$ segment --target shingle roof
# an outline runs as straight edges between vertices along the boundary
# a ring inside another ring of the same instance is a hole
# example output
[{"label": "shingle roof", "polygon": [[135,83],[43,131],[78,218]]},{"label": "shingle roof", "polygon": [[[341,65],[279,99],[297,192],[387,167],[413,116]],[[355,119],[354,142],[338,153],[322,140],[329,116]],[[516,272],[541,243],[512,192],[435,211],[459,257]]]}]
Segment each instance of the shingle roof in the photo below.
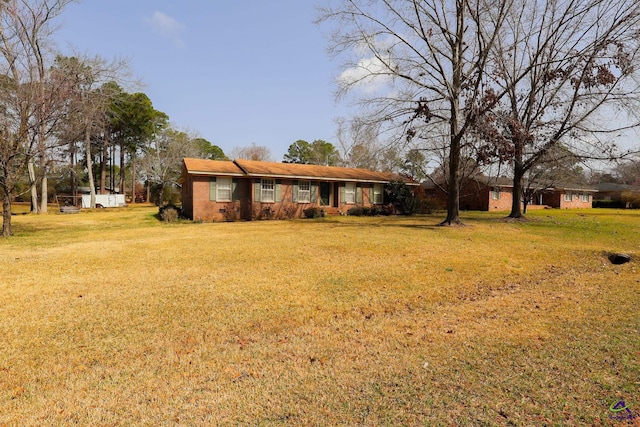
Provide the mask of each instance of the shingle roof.
[{"label": "shingle roof", "polygon": [[385,172],[377,172],[364,169],[314,165],[255,161],[240,159],[233,161],[217,161],[185,158],[184,160],[188,173],[212,175],[217,174],[257,177],[308,179],[319,179],[329,181],[343,181],[366,182],[384,183],[395,180],[402,180],[412,185],[411,181],[396,174]]},{"label": "shingle roof", "polygon": [[184,164],[188,173],[192,174],[209,175],[219,175],[240,176],[244,176],[244,171],[237,166],[234,162],[230,161],[211,160],[190,158],[184,158]]},{"label": "shingle roof", "polygon": [[[564,183],[558,183],[549,185],[538,183],[531,183],[530,185],[535,188],[547,190],[579,191],[584,192],[597,192],[599,189],[582,184]],[[513,182],[512,178],[504,177],[491,177],[481,174],[470,177],[463,179],[477,182],[492,187],[513,187]],[[426,181],[421,184],[426,189],[435,189],[437,185],[431,181]],[[438,185],[442,185],[443,181],[437,183]]]},{"label": "shingle roof", "polygon": [[594,188],[601,192],[614,191],[630,191],[634,189],[633,186],[624,184],[612,183],[601,183],[595,185]]}]

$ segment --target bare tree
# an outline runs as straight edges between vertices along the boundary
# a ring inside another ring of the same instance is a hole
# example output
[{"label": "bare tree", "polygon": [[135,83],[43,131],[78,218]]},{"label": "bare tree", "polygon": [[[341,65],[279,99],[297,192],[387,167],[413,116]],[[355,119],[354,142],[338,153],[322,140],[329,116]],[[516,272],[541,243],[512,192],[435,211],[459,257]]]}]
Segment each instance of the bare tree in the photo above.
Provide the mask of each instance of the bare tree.
[{"label": "bare tree", "polygon": [[[476,126],[477,135],[488,143],[480,149],[481,157],[511,164],[515,195],[523,194],[523,179],[528,171],[546,160],[554,160],[548,154],[561,145],[580,159],[611,159],[621,154],[612,138],[622,131],[638,126],[640,59],[640,4],[635,0],[546,1],[540,2],[517,0],[507,16],[507,24],[493,48],[486,74],[492,79],[487,84],[490,88],[477,107],[490,110]],[[514,197],[510,217],[518,218],[522,216],[520,197]],[[495,95],[504,92],[508,95],[500,98]]]},{"label": "bare tree", "polygon": [[253,143],[249,146],[243,147],[236,147],[232,149],[231,154],[231,158],[238,159],[252,160],[263,161],[273,161],[273,157],[271,151],[268,147]]},{"label": "bare tree", "polygon": [[446,125],[446,148],[448,155],[448,212],[443,224],[460,223],[459,211],[460,163],[466,136],[471,126],[482,116],[483,110],[469,107],[478,104],[485,91],[485,69],[490,52],[502,30],[503,21],[511,1],[461,0],[446,1],[436,0],[336,0],[321,8],[319,22],[333,24],[330,52],[337,57],[346,57],[344,71],[339,78],[338,98],[354,93],[358,105],[365,110],[370,120],[379,123],[383,131],[395,134],[398,142],[406,138],[440,142],[440,129]]},{"label": "bare tree", "polygon": [[640,187],[640,155],[636,155],[632,158],[626,159],[626,161],[620,162],[615,168],[615,173],[617,177],[623,184],[630,185],[634,185]]},{"label": "bare tree", "polygon": [[375,170],[379,169],[381,153],[384,148],[378,141],[379,125],[376,123],[370,123],[366,120],[360,117],[355,117],[349,120],[342,118],[336,119],[337,131],[337,138],[339,149],[341,153],[341,165],[346,167],[361,168]]},{"label": "bare tree", "polygon": [[[72,0],[8,0],[0,3],[0,76],[2,83],[0,91],[0,195],[3,200],[3,236],[11,235],[11,199],[17,182],[23,174],[28,167],[38,157],[42,160],[41,165],[46,170],[46,160],[45,155],[49,144],[48,139],[55,124],[60,118],[59,105],[65,96],[57,86],[49,84],[48,77],[49,56],[47,47],[50,43],[53,30],[52,22]],[[46,179],[43,190],[46,191]],[[33,172],[30,177],[34,180]]]},{"label": "bare tree", "polygon": [[143,156],[140,162],[140,174],[148,184],[153,184],[155,188],[155,200],[158,205],[162,205],[166,199],[165,190],[178,186],[181,173],[182,162],[185,157],[197,157],[201,152],[201,146],[198,138],[190,135],[186,132],[178,131],[167,127],[159,130],[144,150]]}]

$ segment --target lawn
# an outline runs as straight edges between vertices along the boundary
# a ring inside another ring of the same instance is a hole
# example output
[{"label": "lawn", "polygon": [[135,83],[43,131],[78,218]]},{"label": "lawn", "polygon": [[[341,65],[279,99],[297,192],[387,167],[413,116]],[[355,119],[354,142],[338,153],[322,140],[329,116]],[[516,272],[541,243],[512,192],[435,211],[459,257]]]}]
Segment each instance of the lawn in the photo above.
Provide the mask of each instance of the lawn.
[{"label": "lawn", "polygon": [[[608,210],[532,211],[527,222],[507,222],[497,213],[464,213],[465,227],[437,227],[442,216],[357,218],[339,217],[309,220],[220,223],[161,223],[156,217],[157,209],[143,206],[76,214],[14,215],[14,236],[0,241],[0,426],[87,425],[97,426],[228,425],[278,426],[379,425],[627,425],[627,421],[615,421],[610,406],[623,399],[633,413],[640,412],[640,212]],[[632,263],[612,266],[606,255],[618,251],[631,254]]]}]

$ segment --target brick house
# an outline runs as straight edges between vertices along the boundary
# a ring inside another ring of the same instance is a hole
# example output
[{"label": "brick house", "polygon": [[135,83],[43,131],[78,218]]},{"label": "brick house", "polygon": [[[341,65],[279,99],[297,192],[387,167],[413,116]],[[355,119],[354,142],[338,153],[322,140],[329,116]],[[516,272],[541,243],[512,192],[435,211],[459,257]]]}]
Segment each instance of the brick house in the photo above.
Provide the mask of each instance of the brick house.
[{"label": "brick house", "polygon": [[[465,179],[460,190],[460,210],[496,211],[510,210],[512,205],[513,193],[512,180],[503,177],[491,179],[485,176],[477,176],[477,177]],[[425,182],[422,185],[427,195],[436,199],[443,208],[446,208],[447,202],[447,194],[443,191],[447,186],[443,184],[437,185],[432,182]]]},{"label": "brick house", "polygon": [[598,191],[593,197],[595,207],[606,207],[629,208],[639,207],[640,195],[640,185],[630,185],[614,183],[601,183],[594,186]]},{"label": "brick house", "polygon": [[[496,211],[511,211],[513,200],[513,184],[511,179],[505,177],[491,178],[483,175],[479,175],[474,177],[465,179],[460,191],[460,209],[465,210]],[[566,184],[539,188],[527,208],[545,207],[567,209],[582,208],[592,208],[593,196],[597,190],[583,186]],[[443,190],[444,186],[440,186],[427,182],[422,185],[430,196],[435,197],[445,208],[447,203],[447,197]]]},{"label": "brick house", "polygon": [[541,194],[541,204],[555,208],[568,209],[592,208],[593,197],[597,190],[585,186],[565,184],[563,185],[555,185],[552,187],[544,190]]},{"label": "brick house", "polygon": [[243,160],[220,161],[184,158],[181,181],[182,214],[191,219],[209,221],[298,218],[303,216],[304,209],[312,207],[322,208],[326,214],[338,214],[356,206],[368,207],[383,204],[385,184],[395,180],[402,180],[410,184],[414,184],[396,174],[351,168]]}]

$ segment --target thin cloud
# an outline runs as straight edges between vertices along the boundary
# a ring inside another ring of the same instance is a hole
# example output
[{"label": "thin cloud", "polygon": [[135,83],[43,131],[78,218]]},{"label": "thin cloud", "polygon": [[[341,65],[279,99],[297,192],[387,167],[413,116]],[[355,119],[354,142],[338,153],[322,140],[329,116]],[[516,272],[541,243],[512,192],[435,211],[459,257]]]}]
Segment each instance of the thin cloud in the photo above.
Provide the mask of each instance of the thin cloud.
[{"label": "thin cloud", "polygon": [[374,57],[370,58],[364,58],[360,60],[356,66],[347,69],[338,76],[338,81],[344,85],[354,85],[359,87],[363,92],[368,93],[375,92],[387,85],[391,79],[389,75],[387,66],[379,58]]},{"label": "thin cloud", "polygon": [[160,11],[155,11],[148,21],[153,31],[157,34],[167,39],[171,40],[176,47],[186,47],[180,36],[186,26],[170,16]]}]

